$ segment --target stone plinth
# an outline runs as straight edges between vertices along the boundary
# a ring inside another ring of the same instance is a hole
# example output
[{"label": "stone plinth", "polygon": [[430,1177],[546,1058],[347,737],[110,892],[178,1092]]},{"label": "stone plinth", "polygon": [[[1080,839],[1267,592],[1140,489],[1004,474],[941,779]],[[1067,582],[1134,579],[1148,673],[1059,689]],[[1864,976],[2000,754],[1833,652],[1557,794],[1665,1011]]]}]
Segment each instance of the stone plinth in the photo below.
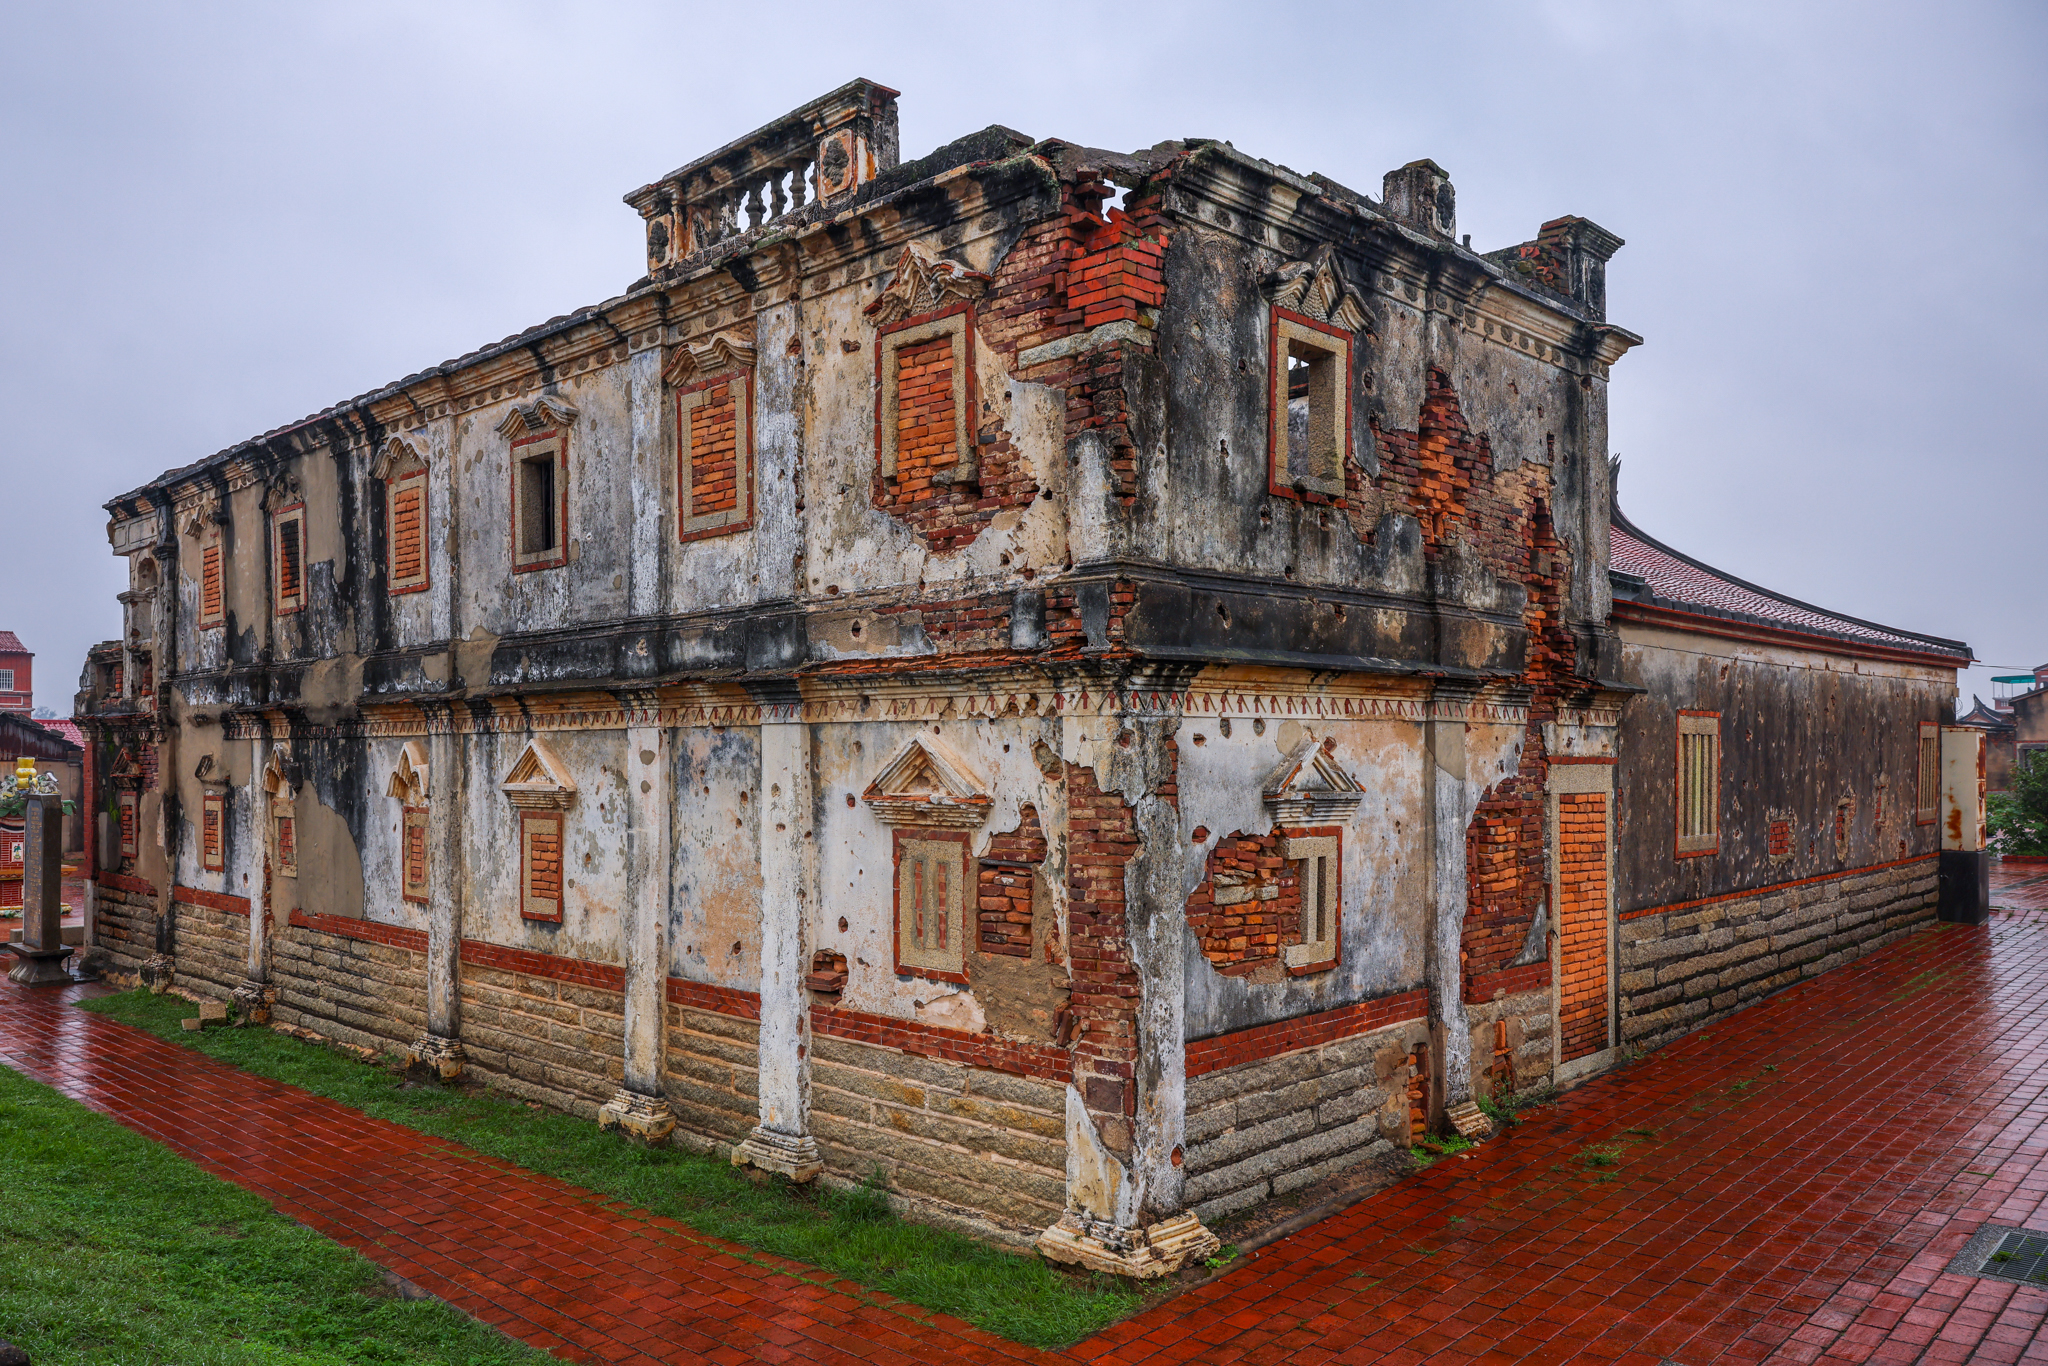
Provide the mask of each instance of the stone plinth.
[{"label": "stone plinth", "polygon": [[734,1151],[732,1161],[735,1166],[747,1166],[763,1172],[780,1174],[799,1184],[810,1181],[823,1171],[823,1162],[815,1139],[809,1135],[793,1136],[758,1126]]},{"label": "stone plinth", "polygon": [[461,1041],[428,1033],[422,1035],[409,1046],[406,1061],[406,1073],[415,1080],[454,1081],[462,1075],[467,1059]]},{"label": "stone plinth", "polygon": [[1192,1261],[1207,1259],[1221,1250],[1220,1240],[1189,1211],[1141,1229],[1124,1229],[1090,1220],[1071,1212],[1039,1236],[1036,1247],[1048,1260],[1078,1265],[1086,1269],[1140,1280],[1160,1278],[1174,1273]]},{"label": "stone plinth", "polygon": [[662,1097],[645,1095],[622,1087],[600,1110],[598,1120],[600,1129],[619,1132],[629,1138],[642,1143],[655,1143],[667,1138],[676,1127],[676,1119],[666,1100]]}]

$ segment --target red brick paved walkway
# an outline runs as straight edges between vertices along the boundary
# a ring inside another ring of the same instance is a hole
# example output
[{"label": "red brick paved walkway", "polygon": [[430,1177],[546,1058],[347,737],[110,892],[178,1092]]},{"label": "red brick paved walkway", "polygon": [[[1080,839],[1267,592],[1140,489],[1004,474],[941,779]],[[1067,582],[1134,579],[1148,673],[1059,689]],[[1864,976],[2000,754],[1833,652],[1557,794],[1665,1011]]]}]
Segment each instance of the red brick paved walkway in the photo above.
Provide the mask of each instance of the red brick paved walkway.
[{"label": "red brick paved walkway", "polygon": [[795,1266],[733,1248],[599,1198],[239,1071],[63,1004],[58,993],[0,992],[0,1058],[182,1152],[464,1309],[570,1359],[645,1362],[838,1361],[1345,1362],[1677,1362],[2048,1361],[2048,1290],[1946,1274],[1943,1267],[1980,1223],[2048,1226],[2048,916],[2008,912],[1988,927],[1935,929],[1784,994],[1569,1095],[1505,1138],[1433,1169],[1259,1253],[1234,1272],[1061,1354],[1037,1354]]},{"label": "red brick paved walkway", "polygon": [[2048,862],[2020,863],[1994,859],[1991,868],[1991,903],[1994,908],[2011,911],[2048,910]]}]

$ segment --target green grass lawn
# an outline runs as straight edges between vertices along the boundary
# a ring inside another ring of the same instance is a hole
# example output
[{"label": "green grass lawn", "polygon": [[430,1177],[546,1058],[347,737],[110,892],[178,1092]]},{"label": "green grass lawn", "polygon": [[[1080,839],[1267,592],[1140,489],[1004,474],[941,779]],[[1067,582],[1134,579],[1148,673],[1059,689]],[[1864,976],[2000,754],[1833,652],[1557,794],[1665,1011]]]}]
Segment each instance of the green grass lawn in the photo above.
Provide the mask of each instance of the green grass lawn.
[{"label": "green grass lawn", "polygon": [[525,1364],[552,1360],[433,1300],[400,1300],[383,1291],[382,1274],[369,1261],[278,1214],[262,1200],[34,1081],[0,1067],[0,1337],[26,1349],[37,1366],[179,1363],[183,1366],[356,1366],[361,1363]]},{"label": "green grass lawn", "polygon": [[875,1191],[837,1192],[750,1181],[720,1158],[630,1144],[579,1118],[528,1105],[476,1086],[444,1087],[407,1082],[395,1065],[367,1064],[334,1049],[263,1029],[181,1030],[180,1019],[196,1012],[189,1001],[137,991],[85,1001],[82,1006],[260,1075],[285,1082],[396,1124],[445,1138],[741,1244],[813,1265],[908,1302],[945,1312],[1014,1341],[1044,1347],[1064,1345],[1098,1330],[1138,1309],[1142,1296],[1111,1277],[1076,1275],[950,1232],[898,1219]]}]

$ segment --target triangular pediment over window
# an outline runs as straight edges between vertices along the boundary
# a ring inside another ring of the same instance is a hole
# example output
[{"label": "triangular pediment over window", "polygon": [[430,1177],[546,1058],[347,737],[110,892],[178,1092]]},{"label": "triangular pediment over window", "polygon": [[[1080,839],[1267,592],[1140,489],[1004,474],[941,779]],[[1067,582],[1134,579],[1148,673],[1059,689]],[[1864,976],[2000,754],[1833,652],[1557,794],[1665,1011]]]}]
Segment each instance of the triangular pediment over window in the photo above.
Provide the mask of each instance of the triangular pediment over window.
[{"label": "triangular pediment over window", "polygon": [[1356,289],[1345,278],[1332,249],[1327,243],[1310,259],[1291,262],[1266,277],[1261,283],[1271,304],[1351,332],[1368,329],[1369,315]]},{"label": "triangular pediment over window", "polygon": [[394,437],[386,443],[380,456],[372,468],[372,477],[382,480],[402,477],[426,470],[426,461],[418,446],[402,437]]},{"label": "triangular pediment over window", "polygon": [[514,438],[535,435],[569,426],[578,417],[578,410],[574,405],[550,395],[543,395],[529,403],[512,405],[495,429],[502,435]]},{"label": "triangular pediment over window", "polygon": [[936,740],[915,736],[900,748],[863,794],[863,800],[883,823],[894,826],[973,829],[985,822],[993,803],[980,779],[960,758]]},{"label": "triangular pediment over window", "polygon": [[424,806],[428,798],[429,766],[425,747],[421,741],[413,740],[403,745],[387,785],[387,795],[409,806]]},{"label": "triangular pediment over window", "polygon": [[524,809],[565,809],[573,803],[577,789],[566,768],[544,741],[537,738],[529,741],[500,788],[514,806]]},{"label": "triangular pediment over window", "polygon": [[1263,798],[1277,824],[1291,826],[1342,823],[1348,820],[1365,796],[1361,784],[1333,757],[1333,742],[1316,740],[1312,737],[1301,742],[1269,776],[1263,787]]},{"label": "triangular pediment over window", "polygon": [[132,750],[124,748],[119,751],[109,772],[109,780],[118,785],[125,787],[140,787],[145,775]]},{"label": "triangular pediment over window", "polygon": [[265,765],[262,782],[264,789],[271,801],[274,812],[281,806],[287,810],[291,807],[293,787],[287,765],[285,751],[281,748],[273,748]]},{"label": "triangular pediment over window", "polygon": [[882,328],[906,318],[932,313],[951,304],[976,300],[986,291],[992,277],[948,259],[933,256],[914,244],[906,244],[897,260],[892,281],[863,311],[873,324]]}]

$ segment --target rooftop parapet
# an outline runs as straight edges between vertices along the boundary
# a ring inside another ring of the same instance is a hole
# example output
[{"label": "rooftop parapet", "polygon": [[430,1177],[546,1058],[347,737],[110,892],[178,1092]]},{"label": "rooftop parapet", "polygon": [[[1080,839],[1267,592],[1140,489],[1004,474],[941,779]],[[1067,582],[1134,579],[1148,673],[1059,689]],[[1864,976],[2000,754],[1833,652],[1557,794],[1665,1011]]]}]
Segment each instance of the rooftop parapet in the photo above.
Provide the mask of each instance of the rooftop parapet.
[{"label": "rooftop parapet", "polygon": [[842,200],[899,162],[897,91],[862,78],[807,103],[747,135],[624,196],[646,221],[648,271],[652,275],[726,240],[745,234],[812,205]]}]

